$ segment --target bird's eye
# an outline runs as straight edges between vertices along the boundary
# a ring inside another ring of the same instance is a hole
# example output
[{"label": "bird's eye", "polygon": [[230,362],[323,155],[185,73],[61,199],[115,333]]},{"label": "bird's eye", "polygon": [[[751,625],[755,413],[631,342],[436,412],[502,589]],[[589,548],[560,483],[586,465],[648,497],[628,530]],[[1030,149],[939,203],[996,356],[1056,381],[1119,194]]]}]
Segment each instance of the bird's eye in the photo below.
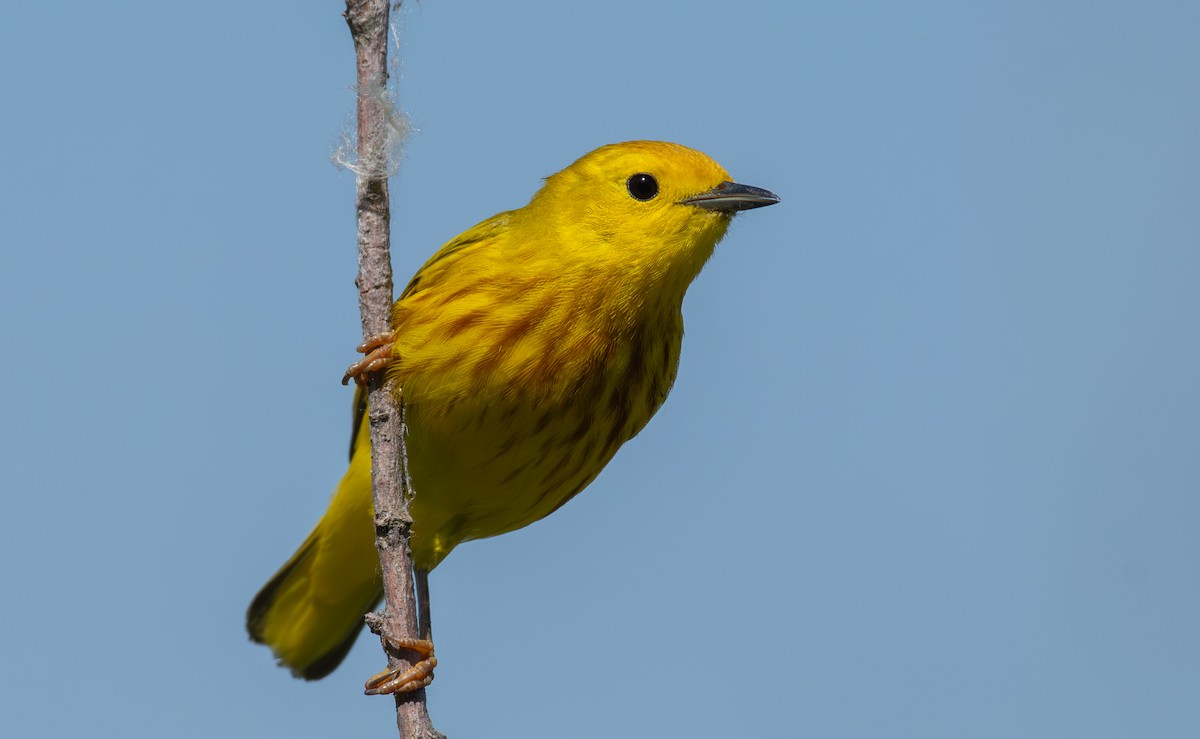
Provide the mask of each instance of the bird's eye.
[{"label": "bird's eye", "polygon": [[652,199],[659,193],[659,187],[656,179],[652,175],[644,173],[640,173],[632,176],[627,180],[627,188],[631,196],[636,199],[642,201],[647,201]]}]

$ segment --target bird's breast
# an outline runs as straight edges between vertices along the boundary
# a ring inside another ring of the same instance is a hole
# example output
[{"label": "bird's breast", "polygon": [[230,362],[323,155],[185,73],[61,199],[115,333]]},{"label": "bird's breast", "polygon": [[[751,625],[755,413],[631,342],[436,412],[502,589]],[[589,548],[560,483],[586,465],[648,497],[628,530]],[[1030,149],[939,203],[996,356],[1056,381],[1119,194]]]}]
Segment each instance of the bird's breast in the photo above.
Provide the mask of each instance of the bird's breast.
[{"label": "bird's breast", "polygon": [[423,545],[442,556],[460,541],[497,535],[520,528],[551,513],[588,485],[612,458],[620,446],[639,432],[665,400],[676,374],[683,325],[678,313],[621,325],[589,315],[570,315],[571,305],[534,303],[497,321],[496,314],[450,317],[452,328],[426,344],[399,341],[409,352],[401,361],[435,368],[427,375],[414,368],[400,375],[405,401],[409,408],[410,452],[414,485],[414,554]]}]

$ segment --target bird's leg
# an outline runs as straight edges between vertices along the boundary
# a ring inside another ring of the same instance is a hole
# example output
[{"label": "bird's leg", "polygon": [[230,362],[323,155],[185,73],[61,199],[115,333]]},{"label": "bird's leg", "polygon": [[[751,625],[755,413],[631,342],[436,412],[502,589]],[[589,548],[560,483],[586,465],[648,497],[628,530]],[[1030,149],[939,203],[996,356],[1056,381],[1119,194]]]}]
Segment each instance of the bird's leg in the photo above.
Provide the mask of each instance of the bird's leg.
[{"label": "bird's leg", "polygon": [[428,570],[414,569],[418,605],[419,639],[383,637],[390,648],[411,650],[417,654],[419,659],[409,669],[401,671],[390,668],[371,677],[365,684],[365,693],[369,695],[378,695],[411,692],[428,686],[434,679],[433,670],[437,664],[431,634],[431,622],[429,602]]},{"label": "bird's leg", "polygon": [[421,639],[432,642],[430,601],[428,579],[429,572],[425,570],[414,568],[416,597],[418,602],[418,619],[419,635]]},{"label": "bird's leg", "polygon": [[356,351],[365,354],[364,358],[350,365],[342,379],[342,384],[346,386],[351,378],[360,386],[365,384],[369,374],[385,369],[392,362],[392,353],[395,336],[393,332],[386,332],[369,338],[357,347]]}]

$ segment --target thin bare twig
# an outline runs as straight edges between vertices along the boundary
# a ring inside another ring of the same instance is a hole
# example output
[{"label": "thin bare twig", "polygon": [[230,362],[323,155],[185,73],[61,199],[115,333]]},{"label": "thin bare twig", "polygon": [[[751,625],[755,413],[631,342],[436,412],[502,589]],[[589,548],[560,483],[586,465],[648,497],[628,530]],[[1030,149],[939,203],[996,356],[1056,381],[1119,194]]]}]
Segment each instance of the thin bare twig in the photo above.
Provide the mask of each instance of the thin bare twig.
[{"label": "thin bare twig", "polygon": [[[345,16],[353,37],[357,66],[357,127],[356,206],[358,227],[359,269],[357,280],[364,339],[389,331],[394,292],[389,249],[390,232],[389,171],[389,123],[394,113],[386,94],[390,0],[346,0]],[[410,666],[386,647],[386,639],[418,637],[409,539],[412,523],[407,504],[408,491],[400,461],[405,455],[401,412],[381,373],[375,373],[367,386],[371,439],[373,495],[377,546],[380,556],[385,604],[382,614],[372,621],[385,643],[389,667],[403,669]],[[445,739],[432,725],[426,707],[425,689],[395,695],[398,728],[402,739]]]}]

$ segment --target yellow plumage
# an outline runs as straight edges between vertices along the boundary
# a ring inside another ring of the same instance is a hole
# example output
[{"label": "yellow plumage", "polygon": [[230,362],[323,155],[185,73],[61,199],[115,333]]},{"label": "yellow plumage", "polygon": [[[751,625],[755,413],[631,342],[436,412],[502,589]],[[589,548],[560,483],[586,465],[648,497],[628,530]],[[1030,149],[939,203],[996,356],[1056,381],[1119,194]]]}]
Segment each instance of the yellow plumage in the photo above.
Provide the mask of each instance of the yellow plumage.
[{"label": "yellow plumage", "polygon": [[[444,245],[414,276],[394,307],[390,374],[401,388],[408,415],[410,468],[414,482],[412,550],[416,569],[431,571],[458,543],[517,530],[551,513],[590,483],[625,441],[638,434],[664,400],[675,378],[683,330],[681,307],[685,291],[724,234],[734,212],[778,201],[766,191],[730,183],[728,174],[705,154],[667,142],[632,142],[599,148],[552,177],[525,207],[493,216]],[[349,468],[326,512],[303,545],[256,597],[247,616],[251,638],[268,644],[295,674],[315,680],[340,663],[380,594],[373,537],[369,442],[360,406]]]}]

